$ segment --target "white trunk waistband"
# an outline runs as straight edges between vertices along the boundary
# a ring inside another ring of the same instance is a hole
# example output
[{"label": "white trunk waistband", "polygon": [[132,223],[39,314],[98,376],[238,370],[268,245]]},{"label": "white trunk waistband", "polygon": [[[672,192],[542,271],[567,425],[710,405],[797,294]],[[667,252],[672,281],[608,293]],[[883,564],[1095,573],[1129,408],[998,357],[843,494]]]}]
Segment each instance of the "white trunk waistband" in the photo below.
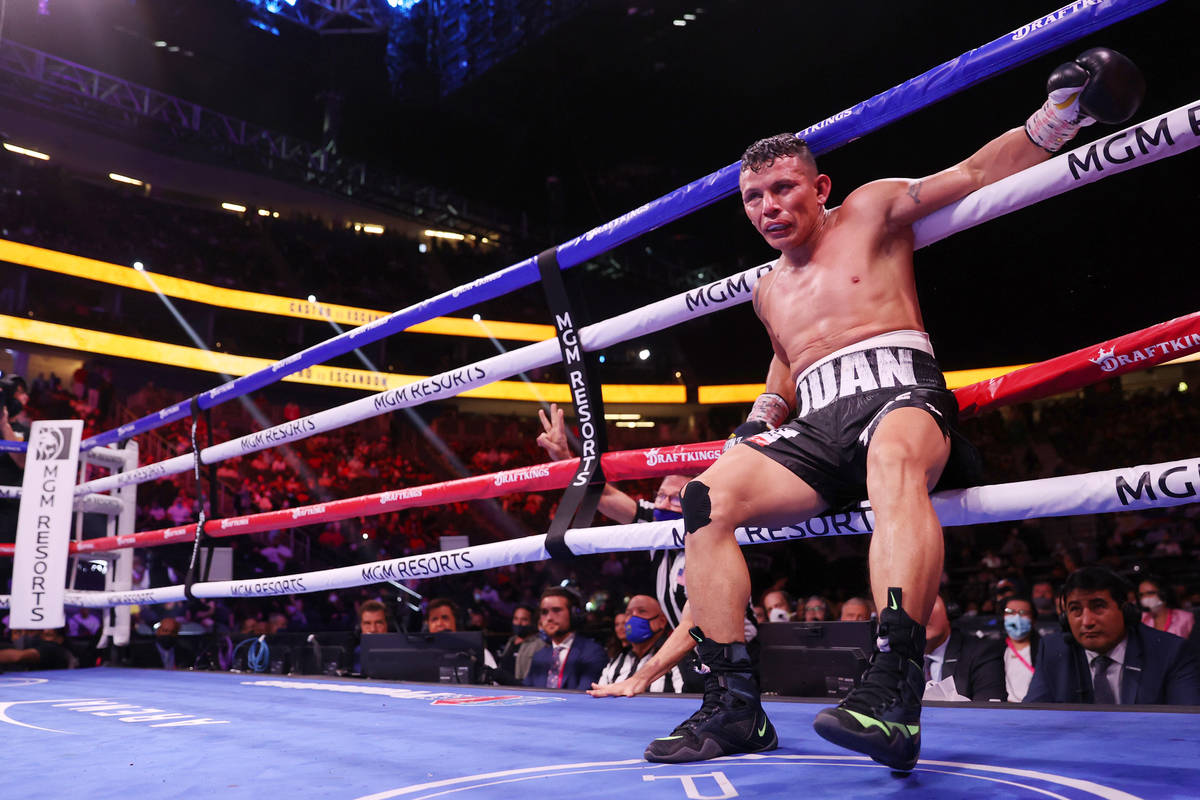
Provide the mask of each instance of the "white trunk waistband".
[{"label": "white trunk waistband", "polygon": [[900,347],[924,352],[931,356],[935,356],[927,333],[914,330],[897,330],[876,335],[844,347],[822,358],[805,369],[795,381],[797,391],[802,380],[824,364],[849,353],[880,347]]}]

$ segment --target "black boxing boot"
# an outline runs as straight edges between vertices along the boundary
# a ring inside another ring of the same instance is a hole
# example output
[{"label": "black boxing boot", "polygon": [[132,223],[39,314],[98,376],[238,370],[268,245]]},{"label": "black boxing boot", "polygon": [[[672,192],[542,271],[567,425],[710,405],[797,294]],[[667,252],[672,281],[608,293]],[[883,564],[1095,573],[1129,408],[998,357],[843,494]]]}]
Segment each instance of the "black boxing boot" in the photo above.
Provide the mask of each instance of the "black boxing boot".
[{"label": "black boxing boot", "polygon": [[678,763],[705,760],[726,755],[774,750],[778,745],[777,734],[761,706],[757,675],[744,642],[719,643],[705,637],[699,627],[694,627],[688,632],[696,640],[699,659],[711,671],[706,679],[703,701],[699,710],[673,730],[672,734],[653,740],[644,752],[645,759],[652,762]]},{"label": "black boxing boot", "polygon": [[814,731],[830,742],[867,755],[876,761],[899,771],[911,771],[918,760],[920,749],[920,717],[924,680],[923,664],[926,635],[925,627],[915,622],[901,607],[902,589],[888,588],[888,607],[881,612],[876,650],[859,686],[852,690],[836,708],[821,710],[814,722]]}]

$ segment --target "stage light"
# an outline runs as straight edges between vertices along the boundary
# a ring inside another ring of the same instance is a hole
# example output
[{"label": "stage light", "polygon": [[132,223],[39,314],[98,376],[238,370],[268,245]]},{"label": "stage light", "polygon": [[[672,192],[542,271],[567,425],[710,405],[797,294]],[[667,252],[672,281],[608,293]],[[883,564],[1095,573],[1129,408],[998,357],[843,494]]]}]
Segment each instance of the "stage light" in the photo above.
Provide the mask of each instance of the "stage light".
[{"label": "stage light", "polygon": [[362,232],[369,234],[378,235],[382,234],[385,230],[384,226],[376,224],[362,224]]},{"label": "stage light", "polygon": [[111,180],[135,186],[143,186],[144,182],[138,179],[110,172],[108,176]]},{"label": "stage light", "polygon": [[243,213],[247,210],[245,206],[240,204],[229,202],[222,202],[221,207],[222,209],[238,213]]},{"label": "stage light", "polygon": [[315,295],[311,294],[309,295],[308,295],[307,299],[309,303],[317,303],[317,299]]},{"label": "stage light", "polygon": [[49,157],[47,154],[34,150],[22,147],[6,142],[2,144],[5,150],[39,160],[48,161]]},{"label": "stage light", "polygon": [[145,267],[142,261],[134,261],[131,267],[140,272],[145,270]]},{"label": "stage light", "polygon": [[422,232],[425,236],[433,238],[440,238],[458,241],[462,241],[466,238],[464,234],[450,231],[436,230],[427,229]]},{"label": "stage light", "polygon": [[267,217],[271,216],[271,211],[268,209],[258,208],[257,212],[259,216]]},{"label": "stage light", "polygon": [[643,361],[649,360],[651,353],[649,349],[643,349],[638,352],[638,358]]}]

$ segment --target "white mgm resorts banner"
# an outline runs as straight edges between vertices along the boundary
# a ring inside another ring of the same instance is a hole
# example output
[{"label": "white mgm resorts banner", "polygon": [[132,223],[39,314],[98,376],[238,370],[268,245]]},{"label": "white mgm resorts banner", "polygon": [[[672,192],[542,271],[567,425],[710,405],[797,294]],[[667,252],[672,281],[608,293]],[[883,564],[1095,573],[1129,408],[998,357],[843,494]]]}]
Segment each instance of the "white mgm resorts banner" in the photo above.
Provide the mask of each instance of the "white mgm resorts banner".
[{"label": "white mgm resorts banner", "polygon": [[32,424],[23,482],[13,569],[10,629],[52,629],[65,625],[63,605],[73,497],[83,422],[79,420],[37,421]]}]

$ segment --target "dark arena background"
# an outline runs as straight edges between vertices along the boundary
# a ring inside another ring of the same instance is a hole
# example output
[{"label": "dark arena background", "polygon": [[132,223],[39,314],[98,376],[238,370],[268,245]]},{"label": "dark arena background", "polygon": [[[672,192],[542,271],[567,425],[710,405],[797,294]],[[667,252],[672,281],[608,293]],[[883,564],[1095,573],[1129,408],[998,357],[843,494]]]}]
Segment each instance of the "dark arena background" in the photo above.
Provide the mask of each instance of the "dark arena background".
[{"label": "dark arena background", "polygon": [[[887,797],[1200,798],[1200,502],[1200,272],[1197,268],[1200,7],[1192,0],[1012,0],[1008,3],[528,0],[0,0],[0,723],[7,759],[0,798],[507,797],[523,792],[584,798]],[[635,697],[602,698],[548,685],[529,661],[546,639],[543,589],[567,589],[569,626],[615,669],[644,653],[626,640],[625,612],[674,625],[687,585],[667,556],[684,542],[681,523],[649,516],[668,507],[665,475],[696,476],[715,460],[761,390],[773,352],[749,296],[775,256],[737,202],[737,160],[755,139],[802,131],[832,181],[831,208],[871,179],[927,176],[953,165],[1042,106],[1050,72],[1092,46],[1117,49],[1141,68],[1146,95],[1130,121],[1084,127],[1060,154],[917,224],[916,278],[924,324],[984,467],[980,486],[934,496],[945,531],[944,634],[925,693],[920,762],[903,774],[817,737],[812,719],[860,680],[876,639],[866,559],[875,517],[864,504],[782,527],[738,529],[751,579],[765,706],[780,736],[778,749],[677,765],[644,761],[643,748],[696,708],[705,677],[693,670]],[[1127,583],[1120,623],[1160,649],[1126,654],[1117,703],[1095,703],[1091,680],[1046,702],[1021,702],[1023,657],[1005,619],[1031,619],[1036,649],[1068,640],[1055,602],[1069,574],[1099,565]],[[32,595],[19,578],[56,558],[18,538],[36,518],[27,468],[79,448],[73,511],[65,521],[47,626],[20,624]],[[642,511],[639,525],[587,513],[605,479]],[[553,404],[562,408],[577,461],[556,461],[538,441]]]}]

